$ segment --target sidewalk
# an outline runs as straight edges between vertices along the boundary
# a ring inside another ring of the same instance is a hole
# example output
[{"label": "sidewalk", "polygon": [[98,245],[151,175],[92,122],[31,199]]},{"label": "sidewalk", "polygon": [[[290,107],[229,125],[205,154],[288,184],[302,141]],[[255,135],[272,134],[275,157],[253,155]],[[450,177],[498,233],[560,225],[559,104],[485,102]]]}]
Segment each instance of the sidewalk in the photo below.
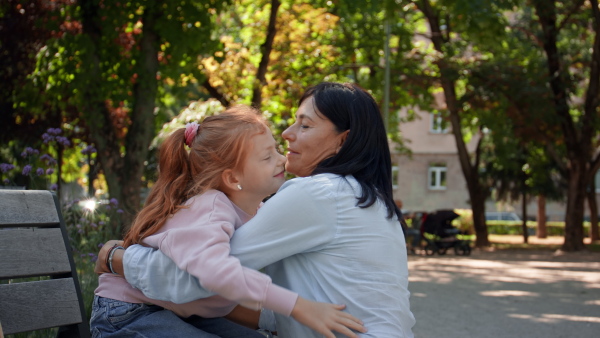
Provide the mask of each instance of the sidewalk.
[{"label": "sidewalk", "polygon": [[476,250],[469,256],[456,256],[450,251],[446,256],[409,256],[411,308],[418,322],[413,329],[416,338],[455,338],[552,337],[592,337],[600,335],[600,253],[585,252],[556,255],[553,251],[521,250],[486,252]]}]

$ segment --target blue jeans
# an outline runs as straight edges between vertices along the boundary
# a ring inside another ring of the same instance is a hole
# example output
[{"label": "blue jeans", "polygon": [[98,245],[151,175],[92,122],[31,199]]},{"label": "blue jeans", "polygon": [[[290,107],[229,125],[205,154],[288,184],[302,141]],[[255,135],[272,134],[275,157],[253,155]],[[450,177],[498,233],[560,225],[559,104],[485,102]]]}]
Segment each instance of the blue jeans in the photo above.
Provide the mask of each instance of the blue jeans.
[{"label": "blue jeans", "polygon": [[263,334],[232,322],[224,318],[202,318],[195,316],[185,319],[179,317],[171,311],[155,305],[131,303],[95,296],[92,307],[92,313],[90,323],[92,338],[119,337],[143,338],[164,337],[235,338],[264,338]]}]

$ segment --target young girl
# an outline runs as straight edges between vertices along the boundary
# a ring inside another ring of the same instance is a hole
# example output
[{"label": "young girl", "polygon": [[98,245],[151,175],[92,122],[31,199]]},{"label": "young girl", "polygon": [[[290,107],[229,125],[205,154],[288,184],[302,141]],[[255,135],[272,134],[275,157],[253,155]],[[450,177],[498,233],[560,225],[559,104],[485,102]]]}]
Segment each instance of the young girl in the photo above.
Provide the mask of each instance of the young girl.
[{"label": "young girl", "polygon": [[242,267],[238,259],[229,255],[229,242],[235,230],[251,218],[264,198],[277,191],[284,182],[285,157],[278,153],[276,143],[264,119],[252,107],[236,106],[216,116],[207,117],[200,125],[193,123],[172,133],[161,146],[158,178],[143,208],[139,213],[124,239],[124,245],[141,244],[159,249],[176,262],[178,267],[197,277],[204,288],[219,295],[182,304],[150,299],[134,288],[123,278],[115,274],[101,274],[95,294],[91,323],[92,334],[96,337],[138,336],[149,337],[181,336],[188,337],[263,337],[259,333],[220,318],[230,313],[237,304],[256,310],[266,308],[295,319],[321,333],[330,336],[336,331],[355,336],[348,328],[365,331],[358,319],[340,310],[345,306],[309,301],[288,290],[272,284],[270,277],[255,270]]}]

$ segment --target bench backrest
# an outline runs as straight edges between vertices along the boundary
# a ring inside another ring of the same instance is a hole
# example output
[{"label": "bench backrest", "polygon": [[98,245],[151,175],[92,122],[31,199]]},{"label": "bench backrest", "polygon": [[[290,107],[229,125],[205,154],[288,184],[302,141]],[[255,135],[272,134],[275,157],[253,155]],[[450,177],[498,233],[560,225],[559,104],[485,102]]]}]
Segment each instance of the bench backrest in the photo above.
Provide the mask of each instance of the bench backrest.
[{"label": "bench backrest", "polygon": [[59,327],[58,337],[89,337],[90,333],[76,270],[66,229],[57,196],[48,191],[0,190],[0,280],[32,277],[47,276],[51,279],[28,282],[13,282],[6,284],[0,284],[0,321],[5,335],[55,327]]}]

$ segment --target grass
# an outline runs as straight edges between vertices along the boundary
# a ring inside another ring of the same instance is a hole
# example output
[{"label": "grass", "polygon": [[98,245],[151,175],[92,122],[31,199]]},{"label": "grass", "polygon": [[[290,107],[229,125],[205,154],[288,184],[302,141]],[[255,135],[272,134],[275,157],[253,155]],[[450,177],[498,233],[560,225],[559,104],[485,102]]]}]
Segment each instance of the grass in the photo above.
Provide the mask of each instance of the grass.
[{"label": "grass", "polygon": [[[535,236],[529,236],[527,244],[523,243],[523,235],[489,235],[489,239],[492,244],[492,247],[499,250],[534,250],[555,251],[560,250],[564,241],[564,238],[560,236],[550,236],[544,239],[540,239]],[[584,242],[587,251],[594,252],[600,252],[600,242],[591,243],[587,237]]]}]

